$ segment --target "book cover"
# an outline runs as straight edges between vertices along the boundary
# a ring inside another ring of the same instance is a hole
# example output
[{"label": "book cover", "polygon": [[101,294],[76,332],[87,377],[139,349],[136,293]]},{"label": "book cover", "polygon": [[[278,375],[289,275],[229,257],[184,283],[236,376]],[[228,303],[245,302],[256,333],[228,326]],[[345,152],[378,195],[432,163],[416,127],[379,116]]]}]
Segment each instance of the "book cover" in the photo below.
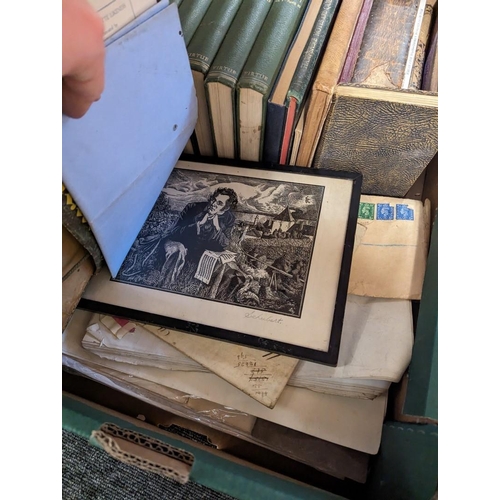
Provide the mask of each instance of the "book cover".
[{"label": "book cover", "polygon": [[262,157],[264,138],[267,100],[286,54],[298,27],[307,4],[306,0],[275,0],[267,16],[246,62],[237,85],[237,109],[238,117],[237,124],[240,158],[244,160],[259,161]]},{"label": "book cover", "polygon": [[422,90],[425,90],[434,92],[438,92],[438,19],[436,17],[430,38],[430,44],[424,66],[422,78]]},{"label": "book cover", "polygon": [[286,164],[291,152],[292,133],[298,122],[299,117],[304,107],[305,98],[308,94],[319,63],[324,52],[325,44],[333,26],[338,9],[341,2],[337,0],[331,0],[323,2],[322,9],[315,23],[312,33],[302,54],[289,87],[285,104],[286,109],[282,145],[281,144],[279,163]]},{"label": "book cover", "polygon": [[403,198],[438,151],[438,96],[423,92],[394,89],[386,89],[342,84],[337,87],[334,97],[313,162],[313,167],[357,172],[363,175],[362,193]]},{"label": "book cover", "polygon": [[209,7],[213,0],[183,0],[178,8],[180,21],[186,46],[188,46],[197,29]]},{"label": "book cover", "polygon": [[426,3],[417,43],[416,51],[410,76],[408,88],[416,90],[421,88],[422,77],[425,60],[426,51],[430,36],[430,32],[436,0],[426,0]]},{"label": "book cover", "polygon": [[198,117],[195,132],[201,156],[214,156],[214,149],[204,83],[205,77],[228,30],[243,0],[219,0],[211,4],[187,47],[198,103]]},{"label": "book cover", "polygon": [[[420,10],[421,5],[425,8],[425,0],[379,0],[373,4],[360,48],[357,61],[351,79],[351,83],[388,88],[404,88],[405,71],[410,53],[411,46],[417,14]],[[418,32],[415,37],[418,39]]]},{"label": "book cover", "polygon": [[235,94],[236,84],[250,52],[272,4],[272,0],[245,0],[236,14],[233,21],[205,78],[205,86],[208,110],[217,157],[232,159],[236,158],[236,123]]},{"label": "book cover", "polygon": [[339,0],[311,0],[307,6],[298,29],[273,87],[267,103],[266,122],[263,151],[263,160],[267,162],[278,163],[280,159],[280,152],[285,128],[285,124],[289,100],[289,92],[292,85],[297,86],[297,81],[294,82],[295,74],[300,73],[298,77],[300,84],[307,84],[306,79],[312,77],[313,64],[317,61],[310,59],[311,44],[318,45],[319,37],[323,33],[323,43]]},{"label": "book cover", "polygon": [[331,102],[334,89],[339,79],[364,0],[343,0],[323,54],[320,65],[312,86],[309,109],[305,119],[304,129],[296,163],[299,166],[309,167],[312,163],[314,155]]},{"label": "book cover", "polygon": [[374,0],[364,0],[364,1],[348,51],[344,64],[341,75],[339,79],[339,83],[349,83],[351,80],[364,34]]}]

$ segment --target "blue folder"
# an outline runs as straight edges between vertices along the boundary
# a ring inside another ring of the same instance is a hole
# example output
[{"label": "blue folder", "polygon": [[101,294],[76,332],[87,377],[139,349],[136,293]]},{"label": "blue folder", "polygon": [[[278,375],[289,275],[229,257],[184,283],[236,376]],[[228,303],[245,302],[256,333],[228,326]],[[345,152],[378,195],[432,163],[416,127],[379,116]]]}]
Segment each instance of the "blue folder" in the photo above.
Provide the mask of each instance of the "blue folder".
[{"label": "blue folder", "polygon": [[63,116],[62,133],[62,180],[87,220],[100,247],[112,276],[116,275],[194,129],[197,117],[197,101],[187,53],[176,4],[162,0],[106,41],[105,89],[100,100],[93,104],[85,116],[77,120]]}]

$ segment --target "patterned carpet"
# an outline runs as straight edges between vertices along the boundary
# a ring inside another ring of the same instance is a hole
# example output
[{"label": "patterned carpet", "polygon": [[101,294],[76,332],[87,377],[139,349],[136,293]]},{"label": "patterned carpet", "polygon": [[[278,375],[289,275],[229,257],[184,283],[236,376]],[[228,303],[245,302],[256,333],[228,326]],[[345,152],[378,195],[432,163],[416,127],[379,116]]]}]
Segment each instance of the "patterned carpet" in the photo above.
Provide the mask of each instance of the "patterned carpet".
[{"label": "patterned carpet", "polygon": [[88,444],[87,440],[63,429],[62,434],[62,500],[69,500],[172,500],[234,500],[233,498],[192,482],[182,485],[153,473],[146,472],[118,461],[111,457],[104,451]]}]

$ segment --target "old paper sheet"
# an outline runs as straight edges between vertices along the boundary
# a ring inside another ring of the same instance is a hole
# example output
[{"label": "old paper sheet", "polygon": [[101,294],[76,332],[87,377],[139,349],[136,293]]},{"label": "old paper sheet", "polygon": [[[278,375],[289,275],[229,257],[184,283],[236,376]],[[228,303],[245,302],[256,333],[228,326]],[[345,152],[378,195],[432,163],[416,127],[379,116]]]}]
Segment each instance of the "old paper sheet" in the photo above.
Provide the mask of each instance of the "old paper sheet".
[{"label": "old paper sheet", "polygon": [[104,39],[108,38],[148,9],[158,2],[155,0],[89,0],[89,2],[98,13],[103,21],[104,25]]},{"label": "old paper sheet", "polygon": [[99,358],[81,347],[81,342],[92,314],[85,311],[77,310],[63,336],[63,353],[84,362],[88,361],[122,372],[125,378],[136,377],[146,380],[201,398],[262,418],[328,441],[371,454],[377,454],[380,445],[381,435],[387,400],[386,394],[371,400],[326,395],[305,389],[286,386],[273,409],[268,408],[243,393],[214,374],[187,372],[169,372],[155,368],[116,363]]},{"label": "old paper sheet", "polygon": [[153,366],[167,370],[208,371],[199,364],[166,342],[162,342],[154,335],[143,328],[138,328],[134,323],[129,322],[122,327],[116,328],[117,323],[113,317],[94,314],[89,323],[84,337],[82,341],[82,346],[102,357],[116,361]]},{"label": "old paper sheet", "polygon": [[[126,336],[127,342],[122,342],[123,349],[131,352],[142,343],[140,349],[154,357],[159,346],[150,340],[148,335],[153,335],[153,339],[162,339],[166,345],[158,354],[162,356],[170,354],[165,352],[167,346],[171,346],[210,371],[227,381],[251,397],[272,409],[298,363],[297,359],[229,343],[158,327],[131,322],[119,325],[116,320],[109,316],[95,315],[92,319],[87,329],[87,333],[99,339],[105,340],[108,345],[116,347],[120,344],[108,335],[105,339],[105,327],[109,331],[114,332],[123,339],[123,332],[134,330]],[[136,359],[140,359],[140,352]]]},{"label": "old paper sheet", "polygon": [[425,204],[417,200],[362,195],[360,203],[348,293],[363,296],[420,300],[425,270],[430,226],[430,205],[427,199]]}]

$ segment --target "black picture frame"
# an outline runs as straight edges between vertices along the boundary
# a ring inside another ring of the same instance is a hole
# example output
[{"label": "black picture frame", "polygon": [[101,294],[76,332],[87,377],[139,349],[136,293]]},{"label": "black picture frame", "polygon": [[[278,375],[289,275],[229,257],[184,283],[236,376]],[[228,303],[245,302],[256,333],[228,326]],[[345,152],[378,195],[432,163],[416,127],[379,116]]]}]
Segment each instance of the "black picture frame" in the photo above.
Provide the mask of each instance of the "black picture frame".
[{"label": "black picture frame", "polygon": [[[320,242],[316,238],[320,231],[318,227],[322,224],[321,254],[328,255],[328,251],[324,247],[333,243],[334,238],[326,238],[330,229],[326,227],[328,214],[326,210],[336,211],[336,218],[342,217],[346,220],[342,240],[335,243],[337,250],[341,255],[337,275],[332,277],[332,282],[337,282],[332,317],[324,326],[329,333],[326,346],[321,349],[263,335],[241,331],[239,327],[224,328],[221,324],[215,326],[208,321],[182,319],[170,313],[166,314],[160,313],[152,307],[142,305],[137,307],[132,297],[133,294],[166,292],[164,296],[202,304],[206,311],[217,313],[218,308],[229,310],[234,307],[257,311],[256,315],[247,317],[271,322],[282,316],[288,321],[300,321],[303,317],[298,313],[299,307],[294,309],[295,315],[273,310],[248,307],[243,303],[215,300],[207,306],[205,297],[198,296],[178,297],[175,291],[151,287],[152,291],[143,290],[143,285],[120,280],[120,274],[114,278],[103,276],[103,271],[91,279],[88,287],[78,305],[79,309],[84,309],[99,313],[123,318],[242,345],[331,366],[336,366],[340,347],[358,212],[361,193],[362,175],[358,173],[257,163],[245,161],[214,158],[202,158],[182,155],[168,182],[166,188],[180,172],[193,176],[201,171],[207,178],[213,175],[223,179],[235,179],[239,177],[247,183],[259,181],[280,184],[284,188],[299,190],[298,196],[303,192],[316,192],[315,188],[323,187],[323,192],[336,186],[337,180],[343,186],[350,186],[350,192],[343,195],[344,203],[341,215],[334,205],[333,198],[328,200],[328,209],[323,206],[325,198],[317,209],[318,213],[313,237],[300,235],[302,238],[311,240],[307,273],[313,266],[315,247]],[[123,287],[131,287],[131,296],[127,303],[112,297],[104,290],[108,287]],[[322,291],[308,289],[310,276],[308,273],[301,294],[301,308],[306,301],[307,294],[316,294],[321,299]],[[301,182],[307,182],[307,189],[300,190]],[[286,231],[280,231],[286,233],[293,228],[293,221]],[[270,217],[265,223],[276,222]],[[289,239],[292,244],[293,237],[288,238],[285,234],[284,240]],[[251,223],[247,222],[241,225],[249,227]],[[188,306],[184,314],[190,314]],[[252,256],[248,255],[249,267]],[[314,335],[314,331],[309,331],[308,335]],[[280,220],[279,230],[283,226]],[[242,222],[236,215],[237,222]],[[176,228],[177,222],[171,226]],[[285,296],[284,292],[279,296]]]}]

